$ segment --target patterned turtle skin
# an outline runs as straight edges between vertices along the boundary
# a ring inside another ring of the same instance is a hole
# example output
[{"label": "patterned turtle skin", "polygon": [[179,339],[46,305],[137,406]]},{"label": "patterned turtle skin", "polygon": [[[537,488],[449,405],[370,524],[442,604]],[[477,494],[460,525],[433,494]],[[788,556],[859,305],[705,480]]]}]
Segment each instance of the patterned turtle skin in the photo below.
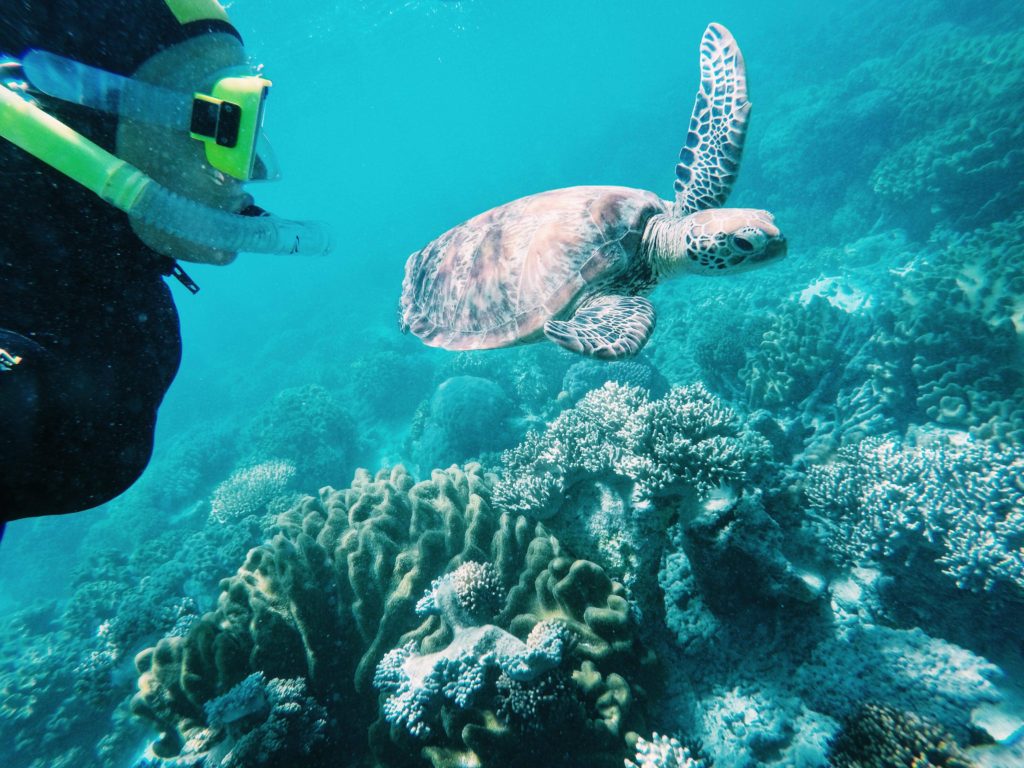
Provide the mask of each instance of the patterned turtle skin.
[{"label": "patterned turtle skin", "polygon": [[701,84],[676,172],[674,203],[646,190],[611,186],[578,186],[530,195],[485,212],[444,233],[407,259],[400,310],[402,329],[418,336],[426,344],[452,350],[488,349],[549,339],[571,351],[604,359],[619,359],[637,354],[656,327],[654,308],[644,296],[659,280],[684,270],[704,274],[733,273],[767,264],[785,255],[786,242],[767,210],[721,208],[736,177],[749,113],[743,58],[731,33],[716,23],[706,29],[701,46]]}]

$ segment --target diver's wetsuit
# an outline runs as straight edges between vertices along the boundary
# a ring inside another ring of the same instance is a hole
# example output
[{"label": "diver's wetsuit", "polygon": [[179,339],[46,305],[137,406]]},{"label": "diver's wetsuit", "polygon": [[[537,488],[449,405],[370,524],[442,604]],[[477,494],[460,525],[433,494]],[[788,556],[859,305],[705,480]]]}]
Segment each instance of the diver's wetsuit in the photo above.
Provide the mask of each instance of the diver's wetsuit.
[{"label": "diver's wetsuit", "polygon": [[[126,490],[144,470],[151,454],[157,409],[179,366],[181,350],[178,316],[164,277],[174,263],[146,247],[131,230],[125,214],[0,137],[0,347],[24,359],[9,372],[0,372],[0,536],[4,521],[23,517],[73,512],[101,504]],[[43,49],[126,76],[159,50],[207,31],[237,33],[223,21],[198,21],[180,25],[164,0],[103,3],[87,0],[9,0],[0,16],[0,53],[20,57],[29,48]],[[58,113],[49,102],[48,111],[113,153],[116,118],[80,108],[63,106]]]}]

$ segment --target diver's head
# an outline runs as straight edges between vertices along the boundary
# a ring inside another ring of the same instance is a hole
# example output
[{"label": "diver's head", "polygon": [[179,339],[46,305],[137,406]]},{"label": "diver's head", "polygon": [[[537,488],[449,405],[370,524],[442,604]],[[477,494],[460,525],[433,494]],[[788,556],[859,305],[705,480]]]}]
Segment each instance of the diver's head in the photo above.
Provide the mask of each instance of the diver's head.
[{"label": "diver's head", "polygon": [[[119,119],[116,140],[117,155],[140,169],[169,190],[210,207],[236,214],[250,206],[253,198],[244,191],[243,182],[212,166],[208,160],[204,143],[192,137],[185,126],[171,127],[123,117]],[[237,38],[227,33],[209,33],[190,39],[158,52],[139,67],[132,78],[182,93],[209,92],[214,80],[226,71],[246,66],[247,60],[243,47]],[[236,258],[237,253],[219,250],[175,236],[153,225],[131,217],[131,226],[141,240],[155,251],[176,259],[215,264],[228,264]]]},{"label": "diver's head", "polygon": [[129,222],[144,244],[173,258],[217,264],[228,264],[240,252],[296,254],[325,254],[332,249],[330,230],[318,222],[283,219],[256,208],[242,186],[245,181],[277,178],[276,164],[261,131],[263,110],[270,82],[249,70],[240,41],[228,33],[207,33],[156,53],[129,78],[45,51],[29,50],[20,65],[33,92],[117,115],[116,155],[97,145],[0,80],[0,135],[85,187],[129,216]]}]

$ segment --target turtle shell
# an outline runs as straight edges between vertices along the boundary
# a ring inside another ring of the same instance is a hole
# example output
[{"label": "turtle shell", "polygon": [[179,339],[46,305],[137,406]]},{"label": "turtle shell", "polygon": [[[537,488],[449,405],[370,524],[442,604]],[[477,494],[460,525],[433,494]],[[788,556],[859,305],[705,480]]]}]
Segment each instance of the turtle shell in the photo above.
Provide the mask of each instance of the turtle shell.
[{"label": "turtle shell", "polygon": [[401,304],[403,330],[410,330],[427,344],[454,350],[488,349],[539,339],[547,320],[569,316],[584,297],[609,290],[634,293],[639,284],[652,282],[648,265],[639,265],[636,256],[647,221],[652,215],[668,213],[668,204],[651,192],[623,187],[581,186],[533,194],[485,212],[446,232],[407,260]]}]

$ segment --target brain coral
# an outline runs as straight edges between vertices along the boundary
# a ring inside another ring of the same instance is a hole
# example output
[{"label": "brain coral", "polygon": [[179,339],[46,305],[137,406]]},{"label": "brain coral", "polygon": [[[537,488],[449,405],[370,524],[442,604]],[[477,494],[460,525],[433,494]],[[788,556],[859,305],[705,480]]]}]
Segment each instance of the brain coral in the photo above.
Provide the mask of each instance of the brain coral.
[{"label": "brain coral", "polygon": [[[163,732],[153,751],[162,758],[180,757],[186,744],[204,734],[210,748],[227,736],[211,724],[206,706],[256,671],[268,679],[303,679],[310,697],[326,709],[328,726],[322,749],[388,765],[407,765],[418,749],[432,764],[534,765],[554,737],[554,728],[568,721],[560,715],[528,739],[498,713],[511,712],[492,675],[478,675],[482,655],[463,667],[437,666],[463,687],[423,710],[431,731],[406,728],[410,721],[385,716],[393,690],[384,679],[384,694],[379,702],[372,685],[375,671],[389,652],[404,648],[387,668],[393,671],[414,654],[425,657],[452,649],[480,651],[472,642],[456,643],[459,626],[493,613],[492,629],[483,634],[553,655],[552,638],[536,634],[553,618],[575,638],[570,653],[556,655],[570,679],[581,731],[575,760],[618,766],[622,764],[628,723],[639,718],[637,678],[641,655],[622,586],[610,581],[598,565],[565,557],[556,538],[524,518],[490,510],[490,479],[474,465],[433,472],[431,479],[416,484],[402,467],[372,476],[361,470],[348,490],[323,489],[319,499],[307,497],[278,518],[279,535],[251,551],[236,575],[223,581],[217,610],[202,617],[185,637],[166,637],[135,660],[141,675],[133,709]],[[426,738],[410,751],[413,729]],[[514,663],[505,671],[517,675]],[[542,675],[537,684],[550,685]]]}]

